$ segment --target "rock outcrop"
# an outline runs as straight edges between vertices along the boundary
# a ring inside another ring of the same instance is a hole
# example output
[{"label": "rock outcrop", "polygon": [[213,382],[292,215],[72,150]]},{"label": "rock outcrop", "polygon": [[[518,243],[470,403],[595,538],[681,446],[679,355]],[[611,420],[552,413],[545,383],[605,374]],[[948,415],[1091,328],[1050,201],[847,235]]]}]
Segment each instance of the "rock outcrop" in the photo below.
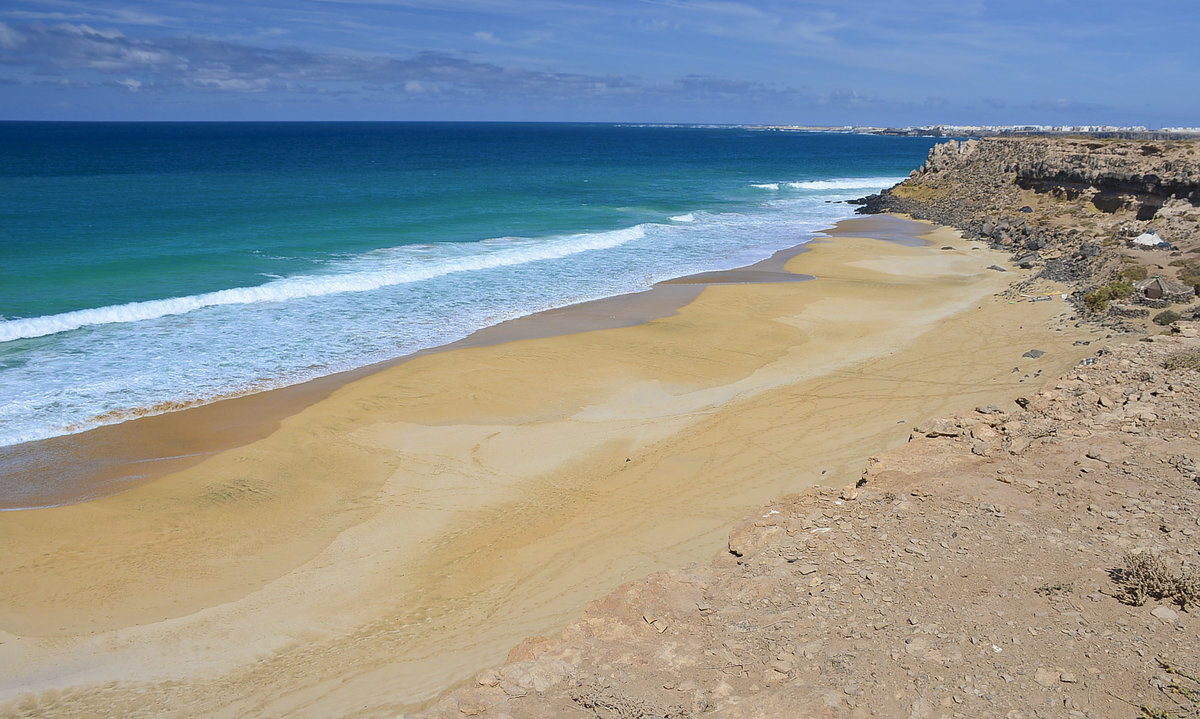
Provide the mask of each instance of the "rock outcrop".
[{"label": "rock outcrop", "polygon": [[[902,184],[861,201],[860,213],[898,212],[957,228],[969,236],[1013,252],[1016,263],[1040,268],[1042,277],[1079,284],[1081,292],[1136,267],[1193,285],[1200,279],[1189,251],[1200,248],[1200,143],[1183,141],[1110,141],[1081,138],[987,138],[980,140],[952,141],[934,146],[923,166]],[[1131,239],[1153,230],[1165,243],[1160,250],[1134,246]]]}]

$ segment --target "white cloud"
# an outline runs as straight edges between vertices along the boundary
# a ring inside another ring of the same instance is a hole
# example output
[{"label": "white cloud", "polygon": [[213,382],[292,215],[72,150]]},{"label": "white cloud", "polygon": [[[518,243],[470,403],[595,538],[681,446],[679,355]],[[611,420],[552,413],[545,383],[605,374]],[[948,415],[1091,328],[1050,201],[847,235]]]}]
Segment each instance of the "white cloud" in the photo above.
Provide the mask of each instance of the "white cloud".
[{"label": "white cloud", "polygon": [[9,49],[14,49],[20,45],[24,40],[22,35],[6,24],[0,21],[0,48]]}]

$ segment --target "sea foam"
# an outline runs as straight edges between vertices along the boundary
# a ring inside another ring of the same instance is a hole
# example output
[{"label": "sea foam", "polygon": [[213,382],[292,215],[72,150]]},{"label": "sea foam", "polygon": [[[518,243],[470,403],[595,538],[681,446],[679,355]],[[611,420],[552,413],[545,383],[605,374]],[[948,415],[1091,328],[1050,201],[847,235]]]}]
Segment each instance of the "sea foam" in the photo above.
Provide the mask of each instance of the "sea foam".
[{"label": "sea foam", "polygon": [[892,187],[907,178],[887,177],[864,177],[862,178],[839,178],[824,180],[789,182],[787,186],[794,189],[830,191],[839,190],[854,190]]},{"label": "sea foam", "polygon": [[783,182],[759,183],[750,184],[753,188],[775,192],[785,189],[817,191],[821,192],[879,189],[893,186],[907,179],[902,177],[863,177],[859,178],[836,178],[825,180],[795,181]]},{"label": "sea foam", "polygon": [[271,281],[259,286],[234,288],[189,296],[137,302],[79,310],[58,314],[0,322],[0,342],[44,336],[97,325],[136,322],[183,314],[204,308],[230,305],[278,302],[352,292],[365,292],[390,286],[423,281],[454,273],[476,271],[557,259],[588,251],[610,249],[645,236],[645,225],[639,225],[607,232],[579,234],[544,240],[528,240],[521,238],[497,238],[476,243],[483,251],[477,254],[414,262],[413,253],[399,247],[391,267],[361,270],[342,274],[292,277]]}]

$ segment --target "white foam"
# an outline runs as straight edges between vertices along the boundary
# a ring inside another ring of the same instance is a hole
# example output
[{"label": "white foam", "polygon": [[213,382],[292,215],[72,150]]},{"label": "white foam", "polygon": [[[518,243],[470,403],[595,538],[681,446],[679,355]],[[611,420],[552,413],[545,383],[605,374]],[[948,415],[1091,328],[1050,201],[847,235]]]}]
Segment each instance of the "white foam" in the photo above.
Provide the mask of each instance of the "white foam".
[{"label": "white foam", "polygon": [[[746,266],[845,216],[845,206],[825,203],[826,193],[785,190],[767,194],[741,213],[692,210],[693,222],[663,221],[612,232],[539,238],[497,238],[487,242],[404,245],[341,257],[324,266],[322,277],[290,278],[262,286],[282,291],[298,281],[336,279],[361,286],[390,272],[393,279],[422,272],[433,279],[403,283],[372,293],[335,292],[296,301],[267,301],[209,309],[172,320],[114,322],[32,343],[18,353],[29,361],[4,369],[5,392],[0,392],[0,446],[76,432],[162,407],[165,402],[195,402],[290,384],[455,341],[478,329],[507,319],[586,300],[644,290],[655,282],[687,274]],[[552,258],[547,262],[521,262],[522,258]],[[483,271],[453,272],[482,264]]]},{"label": "white foam", "polygon": [[670,221],[671,220],[675,222],[686,223],[690,223],[695,222],[695,217],[694,213],[686,213],[686,214],[670,217]]},{"label": "white foam", "polygon": [[418,282],[454,273],[475,271],[561,258],[593,250],[611,249],[644,236],[644,225],[609,232],[581,234],[539,241],[513,239],[514,241],[493,240],[486,243],[500,248],[479,254],[415,263],[403,262],[397,267],[323,276],[300,276],[271,281],[259,286],[229,289],[189,296],[85,309],[52,315],[0,322],[0,342],[50,335],[96,325],[145,321],[171,315],[183,314],[208,307],[269,302],[278,302],[350,292],[362,292],[400,284]]},{"label": "white foam", "polygon": [[756,188],[774,191],[778,191],[780,188],[780,183],[763,183],[761,184],[753,184],[752,186]]},{"label": "white foam", "polygon": [[787,183],[788,187],[795,189],[810,190],[848,190],[892,187],[907,178],[883,177],[863,177],[861,178],[836,178],[828,180],[803,181]]}]

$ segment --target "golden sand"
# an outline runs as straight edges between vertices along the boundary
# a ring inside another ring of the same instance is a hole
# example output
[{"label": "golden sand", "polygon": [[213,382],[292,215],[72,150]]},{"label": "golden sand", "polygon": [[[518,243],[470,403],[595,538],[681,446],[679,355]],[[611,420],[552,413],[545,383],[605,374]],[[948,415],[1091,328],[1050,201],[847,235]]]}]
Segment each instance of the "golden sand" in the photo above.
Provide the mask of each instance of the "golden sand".
[{"label": "golden sand", "polygon": [[[715,284],[672,316],[632,326],[434,352],[351,382],[281,422],[277,430],[168,476],[98,500],[57,508],[0,513],[0,714],[37,706],[37,715],[272,716],[380,716],[413,709],[493,663],[525,636],[555,632],[611,587],[656,570],[708,559],[722,549],[729,526],[771,498],[817,482],[841,486],[857,480],[868,456],[906,441],[913,421],[977,404],[1005,404],[1036,389],[1035,370],[1055,377],[1088,353],[1063,301],[1014,303],[992,296],[1022,274],[985,269],[1005,258],[942,228],[919,247],[855,236],[930,228],[890,218],[852,220],[787,263],[787,271],[816,275],[816,281]],[[1034,347],[1047,353],[1036,361],[1020,356]]]}]

